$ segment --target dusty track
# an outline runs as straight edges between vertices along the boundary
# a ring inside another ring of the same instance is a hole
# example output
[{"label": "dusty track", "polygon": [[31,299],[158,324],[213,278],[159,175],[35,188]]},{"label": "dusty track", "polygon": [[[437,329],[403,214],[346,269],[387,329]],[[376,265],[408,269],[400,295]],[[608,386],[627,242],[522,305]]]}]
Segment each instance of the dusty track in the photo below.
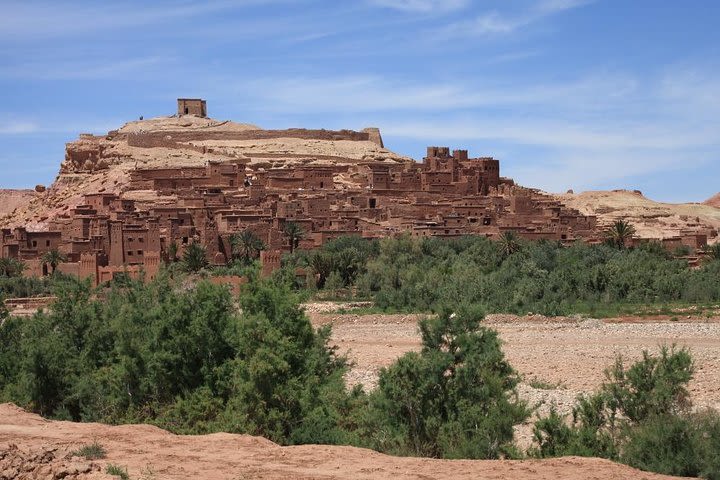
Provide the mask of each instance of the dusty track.
[{"label": "dusty track", "polygon": [[[51,452],[56,459],[42,464],[43,472],[64,472],[93,467],[95,472],[61,477],[84,479],[116,478],[101,473],[109,463],[126,467],[131,479],[216,479],[220,480],[259,479],[475,479],[565,479],[592,480],[623,479],[648,480],[676,478],[642,472],[604,460],[570,457],[538,461],[452,461],[393,457],[358,448],[321,446],[281,447],[261,438],[240,435],[220,434],[201,436],[176,436],[154,427],[140,425],[111,427],[105,425],[47,421],[7,403],[0,406],[0,479],[7,472],[11,472],[7,461],[13,454],[15,459],[32,457],[38,453]],[[76,458],[64,458],[69,452],[94,441],[101,443],[108,451],[107,457],[92,463]],[[53,478],[52,474],[44,473],[37,476],[12,476],[7,478]],[[28,469],[36,467],[27,463],[16,468]],[[10,448],[10,444],[17,445],[17,450]]]}]

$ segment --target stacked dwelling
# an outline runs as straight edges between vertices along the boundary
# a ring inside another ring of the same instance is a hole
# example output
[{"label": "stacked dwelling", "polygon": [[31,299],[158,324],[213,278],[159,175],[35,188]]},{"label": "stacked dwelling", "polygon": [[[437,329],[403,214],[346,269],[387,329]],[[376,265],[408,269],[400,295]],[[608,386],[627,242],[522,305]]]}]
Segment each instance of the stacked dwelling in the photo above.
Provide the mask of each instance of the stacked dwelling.
[{"label": "stacked dwelling", "polygon": [[[21,227],[1,230],[0,256],[24,260],[29,275],[49,274],[41,258],[48,251],[59,250],[68,260],[57,267],[66,273],[92,278],[97,285],[121,274],[156,276],[162,259],[167,259],[171,252],[180,256],[191,243],[201,242],[212,265],[223,265],[230,261],[230,236],[245,229],[253,232],[267,245],[262,257],[265,274],[279,265],[281,252],[292,249],[284,232],[289,221],[298,225],[303,232],[299,248],[316,248],[331,239],[346,235],[377,238],[406,233],[415,236],[459,237],[465,235],[496,237],[508,230],[526,238],[572,242],[577,240],[598,241],[595,217],[582,215],[536,190],[523,188],[500,176],[500,161],[489,157],[470,158],[467,151],[430,146],[423,162],[395,162],[317,157],[289,168],[269,162],[273,153],[252,155],[224,154],[199,166],[164,166],[160,168],[133,168],[121,193],[94,192],[85,194],[82,203],[49,220],[47,231],[33,232]],[[224,142],[276,136],[329,141],[371,141],[383,146],[378,129],[367,129],[362,132],[317,130],[257,131],[234,133],[208,131],[173,133],[142,132],[124,135],[112,131],[108,137],[136,148],[213,153],[201,140],[218,137]],[[83,136],[77,143],[69,144],[64,168],[78,172],[85,168],[97,169],[104,160],[102,138]],[[178,114],[206,116],[206,104],[198,99],[179,99]],[[152,192],[152,200],[133,200],[133,192]]]}]

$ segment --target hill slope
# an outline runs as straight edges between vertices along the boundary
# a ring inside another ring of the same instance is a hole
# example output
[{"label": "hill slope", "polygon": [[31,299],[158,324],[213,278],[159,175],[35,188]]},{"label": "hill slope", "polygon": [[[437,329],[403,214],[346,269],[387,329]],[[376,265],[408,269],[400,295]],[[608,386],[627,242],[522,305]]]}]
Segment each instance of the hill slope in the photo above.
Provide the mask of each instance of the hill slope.
[{"label": "hill slope", "polygon": [[623,219],[628,221],[634,225],[639,236],[647,238],[660,238],[678,235],[684,230],[705,230],[710,234],[709,239],[713,237],[712,230],[716,235],[720,225],[720,209],[710,205],[693,203],[675,204],[656,202],[645,197],[641,193],[624,190],[614,191],[589,191],[576,194],[558,194],[553,196],[557,199],[587,215],[597,215],[599,225],[608,225],[616,220]]},{"label": "hill slope", "polygon": [[[80,139],[66,144],[66,154],[55,182],[43,193],[32,197],[0,194],[0,202],[6,198],[22,198],[10,208],[0,208],[0,227],[25,226],[31,231],[43,231],[48,229],[47,221],[67,213],[82,203],[84,194],[95,193],[124,194],[130,182],[130,173],[137,169],[154,169],[204,166],[210,161],[228,162],[245,161],[254,169],[289,168],[304,164],[346,164],[367,161],[403,163],[411,160],[384,148],[378,132],[377,139],[362,132],[296,129],[276,130],[265,130],[254,125],[185,115],[156,118],[130,122],[104,136],[80,134]],[[128,193],[130,199],[138,200],[137,193]],[[140,199],[153,202],[158,200],[152,196]]]},{"label": "hill slope", "polygon": [[[176,436],[155,427],[144,425],[112,426],[49,421],[28,413],[11,404],[1,404],[0,409],[0,476],[14,461],[22,464],[23,469],[44,468],[46,473],[64,470],[88,472],[72,478],[113,478],[100,473],[108,463],[127,467],[130,478],[178,479],[197,478],[236,480],[240,478],[267,479],[407,479],[504,479],[529,480],[556,479],[599,480],[628,478],[654,480],[677,478],[641,472],[631,468],[600,459],[569,457],[546,460],[516,461],[456,461],[393,457],[360,448],[310,445],[306,446],[281,447],[265,439],[243,435],[217,434],[198,436]],[[93,462],[66,457],[67,453],[96,440],[108,451],[107,458]]]},{"label": "hill slope", "polygon": [[720,192],[704,202],[705,205],[708,205],[713,207],[720,208]]}]

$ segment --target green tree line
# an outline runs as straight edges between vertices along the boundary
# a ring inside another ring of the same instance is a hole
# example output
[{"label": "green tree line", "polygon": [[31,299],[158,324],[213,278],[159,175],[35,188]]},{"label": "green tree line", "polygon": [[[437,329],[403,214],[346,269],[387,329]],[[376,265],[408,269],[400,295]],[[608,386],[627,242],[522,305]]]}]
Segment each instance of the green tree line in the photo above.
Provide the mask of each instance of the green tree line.
[{"label": "green tree line", "polygon": [[609,315],[654,305],[680,303],[711,303],[720,301],[720,261],[712,254],[699,269],[691,269],[686,260],[675,258],[658,243],[651,242],[636,248],[623,248],[624,229],[619,237],[600,245],[590,245],[579,242],[568,247],[552,241],[525,242],[509,232],[496,241],[481,237],[465,237],[450,239],[405,236],[370,241],[355,237],[347,237],[329,242],[320,249],[308,252],[298,251],[284,260],[289,267],[303,266],[311,272],[313,280],[305,287],[323,290],[345,289],[346,295],[373,300],[376,306],[387,311],[437,312],[460,303],[477,307],[487,312],[524,314],[529,312],[556,315],[583,313],[594,315]]}]

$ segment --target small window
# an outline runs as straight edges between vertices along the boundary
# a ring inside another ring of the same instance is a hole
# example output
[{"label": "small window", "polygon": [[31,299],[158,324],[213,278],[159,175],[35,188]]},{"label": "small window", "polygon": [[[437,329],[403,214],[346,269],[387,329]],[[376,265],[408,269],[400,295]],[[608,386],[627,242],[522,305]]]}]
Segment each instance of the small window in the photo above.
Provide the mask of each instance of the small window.
[{"label": "small window", "polygon": [[484,218],[483,221],[483,225],[487,225],[486,226],[491,224],[491,218]]},{"label": "small window", "polygon": [[133,242],[134,238],[133,240],[133,237],[128,237],[128,242]]},{"label": "small window", "polygon": [[182,239],[182,243],[185,244],[189,243],[188,242],[188,237],[183,237]]},{"label": "small window", "polygon": [[127,256],[133,256],[133,252],[131,251],[127,251]]},{"label": "small window", "polygon": [[51,240],[46,240],[46,247],[50,247],[51,242],[49,241]]},{"label": "small window", "polygon": [[137,255],[143,255],[143,250],[137,250]]},{"label": "small window", "polygon": [[144,241],[144,238],[140,237],[139,239],[138,237],[138,242],[141,243],[145,242]]},{"label": "small window", "polygon": [[37,241],[35,240],[32,241],[32,246],[35,247],[37,247]]}]

